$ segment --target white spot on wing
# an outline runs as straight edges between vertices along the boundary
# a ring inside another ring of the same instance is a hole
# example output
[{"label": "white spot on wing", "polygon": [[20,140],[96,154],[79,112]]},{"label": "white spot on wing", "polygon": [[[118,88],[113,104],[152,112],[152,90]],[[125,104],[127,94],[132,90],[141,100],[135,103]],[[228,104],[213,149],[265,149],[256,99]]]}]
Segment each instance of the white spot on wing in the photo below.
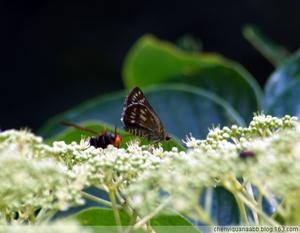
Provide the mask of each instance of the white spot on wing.
[{"label": "white spot on wing", "polygon": [[146,121],[147,118],[143,115],[140,115],[140,118],[144,121]]}]

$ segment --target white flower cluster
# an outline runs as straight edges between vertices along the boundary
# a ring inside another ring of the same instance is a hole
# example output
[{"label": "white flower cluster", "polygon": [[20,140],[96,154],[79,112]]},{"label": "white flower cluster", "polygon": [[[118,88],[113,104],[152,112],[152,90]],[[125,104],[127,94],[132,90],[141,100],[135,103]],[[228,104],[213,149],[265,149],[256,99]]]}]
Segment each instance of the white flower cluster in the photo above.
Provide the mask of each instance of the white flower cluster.
[{"label": "white flower cluster", "polygon": [[[285,116],[281,119],[269,116],[260,115],[255,117],[247,129],[235,126],[212,130],[206,140],[199,140],[191,137],[186,140],[189,151],[174,155],[171,159],[164,159],[161,163],[159,169],[154,172],[146,172],[133,184],[128,187],[127,195],[131,197],[132,205],[143,214],[151,213],[158,206],[168,200],[167,206],[171,207],[189,216],[194,217],[203,222],[210,223],[210,221],[199,204],[199,199],[205,188],[213,188],[217,186],[222,186],[234,194],[240,193],[242,200],[248,200],[247,204],[252,203],[254,207],[258,205],[254,200],[251,185],[255,186],[260,193],[272,204],[278,200],[295,198],[300,192],[300,127],[296,117]],[[280,214],[287,215],[287,211],[285,208]],[[242,153],[248,155],[243,158]]]},{"label": "white flower cluster", "polygon": [[45,153],[59,159],[69,167],[71,176],[76,178],[82,177],[82,183],[85,183],[85,186],[90,186],[92,185],[104,188],[112,184],[117,182],[119,186],[122,185],[126,185],[131,181],[135,179],[138,175],[146,170],[156,170],[165,154],[160,147],[156,148],[152,146],[140,146],[136,143],[129,144],[127,149],[121,148],[119,149],[110,145],[105,149],[88,146],[86,142],[82,141],[78,144],[74,142],[69,145],[61,141],[59,142],[54,142],[52,146],[43,146],[43,153]]},{"label": "white flower cluster", "polygon": [[147,171],[142,174],[137,181],[128,187],[125,194],[131,197],[131,204],[134,208],[138,209],[141,214],[145,215],[153,211],[162,203],[169,201],[165,206],[175,209],[180,212],[193,217],[199,209],[199,198],[206,187],[215,187],[221,183],[223,179],[225,180],[229,178],[234,170],[236,163],[239,159],[235,148],[231,146],[227,145],[227,151],[220,151],[220,153],[207,152],[199,148],[195,148],[186,152],[175,153],[171,158],[166,158],[162,160],[160,166],[155,172]]},{"label": "white flower cluster", "polygon": [[254,142],[249,148],[255,152],[258,155],[256,163],[260,166],[253,166],[251,169],[251,177],[254,173],[256,177],[252,177],[253,180],[259,178],[261,182],[267,183],[272,192],[281,197],[285,197],[296,194],[296,196],[300,194],[300,125],[292,130],[287,130],[264,140],[259,142],[259,141]]},{"label": "white flower cluster", "polygon": [[51,146],[43,143],[41,138],[35,136],[27,131],[21,131],[11,130],[0,133],[0,209],[4,210],[0,216],[10,221],[9,222],[17,220],[21,222],[38,215],[42,208],[47,210],[56,209],[64,210],[73,205],[83,204],[80,191],[87,187],[94,186],[108,191],[109,187],[114,186],[118,189],[122,189],[135,179],[142,173],[147,170],[156,170],[159,166],[164,156],[171,156],[178,153],[176,149],[172,152],[163,152],[162,147],[146,146],[140,146],[136,143],[132,143],[125,149],[123,148],[119,149],[110,145],[106,149],[90,147],[85,140],[78,144],[74,142],[70,144],[63,142],[54,142]]},{"label": "white flower cluster", "polygon": [[282,130],[294,128],[298,123],[297,117],[292,117],[287,115],[282,118],[273,117],[269,115],[262,114],[254,116],[248,127],[239,127],[235,125],[231,126],[230,128],[226,126],[221,129],[220,128],[216,128],[210,131],[205,140],[196,140],[192,138],[186,142],[187,147],[202,148],[208,151],[221,148],[225,145],[222,144],[231,140],[234,144],[242,146],[243,143],[257,139],[269,137],[275,134],[277,134]]},{"label": "white flower cluster", "polygon": [[[108,191],[112,188],[122,193],[130,207],[138,211],[142,215],[160,210],[167,206],[206,223],[211,224],[209,216],[199,204],[199,197],[203,194],[205,189],[221,186],[231,192],[242,201],[246,201],[249,208],[259,206],[249,189],[249,185],[255,186],[260,194],[273,204],[280,200],[288,198],[295,201],[285,202],[286,206],[295,205],[300,188],[300,128],[297,118],[288,116],[278,118],[262,115],[257,115],[246,129],[236,126],[212,129],[205,140],[199,140],[190,136],[185,142],[188,148],[185,152],[174,148],[170,151],[164,151],[160,146],[141,146],[137,143],[130,143],[127,148],[116,148],[110,145],[106,149],[90,147],[84,139],[80,144],[75,143],[55,142],[51,146],[43,143],[41,139],[26,131],[7,131],[0,133],[0,220],[7,219],[12,222],[17,219],[27,220],[33,216],[38,218],[43,209],[66,209],[72,205],[82,204],[81,191],[87,187],[94,186]],[[290,209],[283,208],[281,215],[286,216],[292,215]]]},{"label": "white flower cluster", "polygon": [[34,135],[30,133],[26,130],[18,131],[12,130],[8,130],[0,133],[0,154],[4,151],[17,151],[27,158],[33,158],[31,157],[35,155],[35,147],[41,143],[42,143],[42,138]]},{"label": "white flower cluster", "polygon": [[26,131],[19,131],[11,130],[0,133],[0,203],[1,221],[21,223],[30,220],[34,222],[38,216],[42,217],[42,214],[51,210],[64,210],[73,205],[78,205],[84,203],[78,191],[82,189],[82,186],[76,189],[76,179],[72,179],[65,165],[52,158],[37,158],[38,147],[43,144],[41,139]]}]

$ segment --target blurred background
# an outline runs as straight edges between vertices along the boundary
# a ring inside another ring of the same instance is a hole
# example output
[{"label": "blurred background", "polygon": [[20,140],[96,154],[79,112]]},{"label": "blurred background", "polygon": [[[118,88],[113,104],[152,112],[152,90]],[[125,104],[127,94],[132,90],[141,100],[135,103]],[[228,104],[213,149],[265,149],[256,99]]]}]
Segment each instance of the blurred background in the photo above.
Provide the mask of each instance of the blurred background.
[{"label": "blurred background", "polygon": [[0,125],[1,129],[28,127],[35,131],[49,118],[95,96],[124,88],[121,78],[122,63],[127,52],[137,39],[146,33],[150,33],[162,39],[175,42],[182,36],[189,34],[201,42],[203,50],[209,52],[217,52],[242,64],[258,81],[262,87],[268,77],[274,69],[271,64],[246,41],[242,34],[242,27],[249,22],[255,24],[271,38],[291,51],[295,50],[299,47],[300,35],[299,25],[300,19],[300,1],[291,0],[279,1],[272,0],[218,1],[202,1],[198,0],[172,1],[84,1],[79,2],[55,1],[12,1],[1,1],[0,21],[2,25],[1,48],[2,63],[1,68],[1,104]]}]

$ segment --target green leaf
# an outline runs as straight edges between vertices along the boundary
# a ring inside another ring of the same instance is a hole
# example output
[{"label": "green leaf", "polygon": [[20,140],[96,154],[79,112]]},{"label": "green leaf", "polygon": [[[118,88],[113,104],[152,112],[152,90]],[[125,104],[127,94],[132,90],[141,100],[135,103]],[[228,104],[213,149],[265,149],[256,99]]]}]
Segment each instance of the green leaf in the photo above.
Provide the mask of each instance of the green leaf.
[{"label": "green leaf", "polygon": [[127,88],[131,88],[135,86],[146,87],[154,84],[169,83],[184,83],[194,85],[210,91],[222,98],[230,104],[243,116],[246,121],[250,121],[254,112],[260,109],[261,91],[255,80],[243,67],[220,56],[215,54],[201,54],[193,52],[188,52],[181,50],[172,44],[164,41],[159,40],[152,36],[146,35],[137,41],[127,55],[123,68],[123,79]]},{"label": "green leaf", "polygon": [[[114,215],[112,209],[96,207],[91,207],[93,208],[88,208],[68,217],[68,218],[77,220],[82,226],[116,226]],[[170,229],[176,229],[175,227],[185,226],[185,229],[189,229],[189,232],[198,233],[200,232],[186,219],[180,215],[174,214],[168,214],[166,215],[159,215],[152,218],[150,222],[153,227],[159,232],[170,232]],[[123,209],[119,209],[120,218],[122,223],[122,226],[125,227],[129,226],[131,219]],[[116,228],[108,228],[106,229],[116,230]],[[96,229],[101,230],[101,228],[93,228]],[[169,225],[169,228],[165,227]],[[176,230],[181,230],[179,228]],[[183,232],[179,231],[177,232]]]},{"label": "green leaf", "polygon": [[300,79],[292,81],[288,88],[285,89],[278,97],[274,98],[274,100],[271,105],[269,105],[267,109],[267,113],[272,115],[275,116],[281,117],[287,114],[300,117],[300,104],[299,100],[300,86]]},{"label": "green leaf", "polygon": [[[63,141],[67,143],[70,143],[74,141],[79,142],[82,136],[83,135],[87,136],[91,136],[94,135],[87,132],[76,129],[70,128],[68,128],[60,133],[46,140],[46,141],[49,145],[55,141]],[[100,134],[106,130],[112,132],[114,132],[114,127],[106,123],[98,121],[93,121],[95,122],[82,122],[81,125],[85,128],[91,129],[96,131]],[[169,141],[164,141],[161,143],[163,148],[166,150],[170,150],[174,147],[176,147],[181,150],[185,149],[178,139],[171,138],[173,139]],[[133,139],[133,136],[126,132],[118,129],[117,132],[122,138],[121,148],[125,148],[127,147],[127,143]],[[145,139],[141,139],[141,143],[144,144],[149,144],[149,142]]]},{"label": "green leaf", "polygon": [[272,218],[281,225],[287,225],[286,222],[286,221],[283,215],[277,211],[272,215]]},{"label": "green leaf", "polygon": [[[109,232],[117,232],[114,216],[112,209],[104,208],[95,207],[91,208],[88,208],[68,217],[70,219],[74,219],[79,222],[80,225],[85,226],[89,226],[92,231],[97,232],[107,232],[109,229]],[[183,217],[179,215],[173,214],[167,215],[160,215],[155,217],[151,219],[151,226],[159,233],[165,233],[170,232],[174,233],[174,231],[180,233],[178,232],[183,232],[188,229],[192,233],[199,233],[199,231],[187,220]],[[119,209],[120,218],[122,223],[123,229],[130,225],[131,219],[123,209]],[[133,231],[136,232],[144,232],[142,231]]]},{"label": "green leaf", "polygon": [[[86,226],[114,226],[116,225],[113,212],[112,209],[107,208],[93,207],[92,208],[88,208],[81,211],[75,214],[70,216],[69,218],[76,219],[81,225]],[[120,217],[122,224],[122,225],[126,226],[130,224],[130,218],[124,210],[119,210]]]},{"label": "green leaf", "polygon": [[212,212],[214,221],[219,225],[238,225],[240,222],[240,215],[238,206],[236,201],[232,193],[231,193],[222,187],[217,187],[214,191],[215,196],[214,197],[214,204],[213,202],[214,207]]},{"label": "green leaf", "polygon": [[156,216],[150,220],[150,223],[154,230],[159,233],[182,233],[186,232],[193,233],[198,233],[201,231],[195,227],[192,223],[182,216],[181,215],[173,214],[162,214],[157,216]]},{"label": "green leaf", "polygon": [[299,103],[298,99],[300,91],[299,93],[300,67],[300,49],[292,56],[281,66],[275,71],[269,79],[266,85],[265,90],[265,109],[267,113],[273,114],[276,116],[281,116],[285,114],[291,114],[300,116]]},{"label": "green leaf", "polygon": [[162,214],[160,215],[156,216],[150,220],[152,226],[193,226],[191,222],[190,222],[185,218],[180,215],[172,214]]},{"label": "green leaf", "polygon": [[[222,126],[234,124],[243,125],[245,124],[241,117],[226,102],[212,94],[201,89],[183,85],[169,85],[167,86],[162,86],[149,88],[145,88],[144,91],[146,96],[165,126],[166,130],[179,139],[183,139],[191,132],[195,137],[204,138],[208,132],[208,128],[219,125]],[[40,132],[46,138],[55,135],[63,129],[58,123],[63,120],[79,124],[85,121],[92,121],[101,120],[120,127],[120,118],[123,107],[123,102],[127,93],[122,92],[113,94],[108,96],[97,98],[82,104],[75,108],[52,119],[44,126]]]},{"label": "green leaf", "polygon": [[243,34],[246,39],[267,59],[268,59],[271,64],[275,67],[276,67],[282,64],[285,59],[289,56],[289,52],[287,49],[271,40],[257,27],[254,25],[246,25],[243,29]]}]

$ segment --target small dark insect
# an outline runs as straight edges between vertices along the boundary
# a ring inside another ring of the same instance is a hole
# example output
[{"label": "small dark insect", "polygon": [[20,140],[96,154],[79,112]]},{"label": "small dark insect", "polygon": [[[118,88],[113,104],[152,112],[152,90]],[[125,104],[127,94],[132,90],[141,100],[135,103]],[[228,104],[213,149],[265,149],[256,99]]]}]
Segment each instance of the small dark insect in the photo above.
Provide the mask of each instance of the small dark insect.
[{"label": "small dark insect", "polygon": [[80,130],[85,131],[96,135],[91,137],[90,136],[89,142],[90,146],[94,146],[96,148],[105,148],[110,144],[118,148],[119,148],[122,140],[122,138],[118,133],[117,135],[117,130],[115,127],[115,132],[113,133],[105,130],[100,134],[97,132],[93,130],[86,128],[80,126],[72,123],[66,122],[61,122],[61,124],[67,126],[79,129]]},{"label": "small dark insect", "polygon": [[153,142],[157,143],[163,140],[170,140],[171,138],[169,134],[165,130],[162,123],[149,103],[140,88],[136,87],[133,88],[125,99],[123,111],[121,120],[124,125],[124,130],[125,130],[134,135],[144,137]]},{"label": "small dark insect", "polygon": [[239,157],[243,159],[252,158],[253,158],[255,157],[255,153],[251,151],[243,150],[245,151],[241,151],[239,154]]}]

